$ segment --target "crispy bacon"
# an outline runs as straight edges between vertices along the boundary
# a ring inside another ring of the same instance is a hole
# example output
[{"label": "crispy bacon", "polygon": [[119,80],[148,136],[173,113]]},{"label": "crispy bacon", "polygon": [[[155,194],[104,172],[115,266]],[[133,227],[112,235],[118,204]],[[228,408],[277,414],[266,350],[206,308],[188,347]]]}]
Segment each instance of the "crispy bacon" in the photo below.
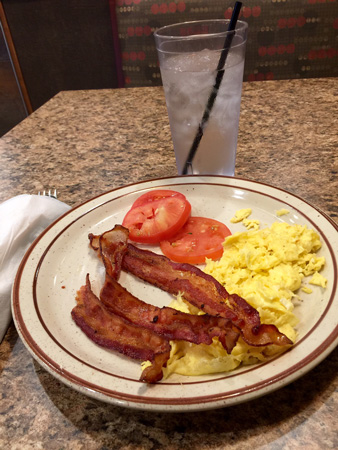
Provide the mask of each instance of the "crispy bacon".
[{"label": "crispy bacon", "polygon": [[258,311],[247,303],[244,299],[237,295],[230,295],[222,285],[213,277],[205,273],[197,267],[187,264],[173,262],[166,257],[152,252],[138,248],[128,243],[128,249],[123,258],[122,268],[145,281],[175,295],[182,294],[185,300],[207,313],[213,315],[217,315],[231,320],[240,329],[243,339],[249,344],[255,346],[263,346],[272,344],[281,345],[289,345],[293,342],[279,331],[275,325],[261,324]]},{"label": "crispy bacon", "polygon": [[145,361],[148,360],[153,363],[142,371],[140,380],[149,383],[154,383],[162,379],[163,375],[162,369],[165,365],[169,358],[171,348],[168,340],[162,337],[148,329],[142,328],[134,325],[117,315],[110,312],[92,292],[88,273],[86,279],[86,285],[82,286],[76,296],[77,304],[72,311],[72,318],[85,334],[94,342],[100,346],[117,351],[131,358]]},{"label": "crispy bacon", "polygon": [[[127,250],[123,247],[122,268],[147,282],[175,295],[182,294],[187,301],[210,315],[219,316],[229,319],[240,329],[243,339],[249,344],[255,346],[263,346],[272,344],[279,345],[291,345],[292,341],[279,331],[275,325],[269,324],[261,324],[258,311],[250,305],[242,298],[235,294],[230,295],[222,285],[213,277],[205,273],[193,265],[172,262],[167,257],[127,244]],[[109,250],[113,255],[111,259],[113,265],[118,247],[122,247],[121,241],[127,243],[128,237],[128,230],[122,226],[116,225],[114,229],[105,233],[105,245],[109,244]],[[94,242],[98,242],[100,236],[95,236],[91,241],[91,246],[95,249]],[[107,258],[110,252],[106,251]],[[109,264],[108,257],[105,262]],[[113,232],[116,228],[118,233]]]},{"label": "crispy bacon", "polygon": [[107,274],[105,283],[100,293],[100,299],[109,311],[122,317],[134,324],[151,330],[171,340],[183,340],[198,344],[203,343],[208,345],[212,343],[212,337],[217,336],[225,349],[230,354],[238,339],[239,334],[230,320],[224,318],[207,315],[194,315],[181,312],[169,307],[160,308],[144,302],[135,297],[125,289],[115,280]]},{"label": "crispy bacon", "polygon": [[100,235],[89,234],[90,246],[99,253],[98,254],[102,259],[107,273],[113,278],[118,279],[121,271],[123,257],[127,250],[127,242],[129,233],[127,229],[120,225],[115,225],[114,229],[108,231]]}]

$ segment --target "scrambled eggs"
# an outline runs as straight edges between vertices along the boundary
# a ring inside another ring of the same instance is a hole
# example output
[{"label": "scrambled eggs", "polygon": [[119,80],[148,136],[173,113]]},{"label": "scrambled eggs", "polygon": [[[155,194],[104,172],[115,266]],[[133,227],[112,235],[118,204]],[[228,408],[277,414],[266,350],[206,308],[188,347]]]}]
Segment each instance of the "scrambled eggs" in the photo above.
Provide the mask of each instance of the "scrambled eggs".
[{"label": "scrambled eggs", "polygon": [[289,214],[289,210],[283,208],[281,209],[277,211],[276,210],[276,214],[278,217],[282,217],[281,216]]},{"label": "scrambled eggs", "polygon": [[[205,272],[212,275],[225,286],[229,293],[236,293],[244,298],[259,311],[262,323],[273,323],[295,343],[297,336],[296,327],[298,320],[294,313],[294,301],[299,298],[295,291],[300,289],[308,293],[313,292],[310,288],[302,284],[305,277],[313,275],[310,283],[325,287],[327,281],[319,272],[325,264],[325,258],[315,255],[321,246],[318,234],[305,226],[276,222],[270,228],[241,232],[225,238],[223,257],[218,261],[207,260]],[[212,345],[198,345],[181,341],[171,342],[172,346],[171,356],[164,373],[165,377],[174,372],[185,375],[198,375],[229,371],[241,365],[253,364],[275,354],[285,351],[285,347],[274,346],[260,347],[251,347],[240,338],[231,355],[227,354],[216,337]],[[187,313],[204,314],[183,300],[181,295],[169,305]],[[237,213],[233,221],[241,221],[250,215],[251,209]]]},{"label": "scrambled eggs", "polygon": [[249,230],[253,229],[254,230],[258,230],[260,226],[260,221],[255,219],[248,219],[252,212],[252,208],[246,208],[248,209],[243,209],[236,211],[235,216],[229,220],[232,223],[237,223],[242,222],[245,227]]},{"label": "scrambled eggs", "polygon": [[237,223],[244,220],[245,219],[251,215],[252,211],[252,209],[251,208],[247,208],[245,209],[241,209],[235,212],[235,216],[232,218],[230,220],[231,223]]}]

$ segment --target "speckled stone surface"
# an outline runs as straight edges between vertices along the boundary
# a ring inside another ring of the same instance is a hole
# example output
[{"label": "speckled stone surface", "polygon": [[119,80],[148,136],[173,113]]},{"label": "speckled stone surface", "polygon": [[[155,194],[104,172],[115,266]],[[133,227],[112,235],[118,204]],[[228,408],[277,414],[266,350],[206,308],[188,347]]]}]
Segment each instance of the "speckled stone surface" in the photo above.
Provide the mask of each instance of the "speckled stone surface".
[{"label": "speckled stone surface", "polygon": [[[338,374],[338,349],[334,350],[324,361],[305,376],[280,390],[248,403],[214,411],[178,414],[139,412],[101,403],[76,392],[59,382],[34,361],[11,325],[0,347],[0,449],[25,449],[123,450],[236,449],[338,449]],[[113,188],[145,179],[177,175],[163,93],[161,88],[136,88],[138,89],[62,92],[0,139],[0,202],[23,192],[33,193],[47,187],[58,187],[59,199],[73,205]],[[297,194],[329,214],[333,220],[338,221],[338,139],[337,132],[338,110],[338,79],[315,79],[311,80],[274,81],[244,84],[236,169],[237,176],[268,183]]]}]

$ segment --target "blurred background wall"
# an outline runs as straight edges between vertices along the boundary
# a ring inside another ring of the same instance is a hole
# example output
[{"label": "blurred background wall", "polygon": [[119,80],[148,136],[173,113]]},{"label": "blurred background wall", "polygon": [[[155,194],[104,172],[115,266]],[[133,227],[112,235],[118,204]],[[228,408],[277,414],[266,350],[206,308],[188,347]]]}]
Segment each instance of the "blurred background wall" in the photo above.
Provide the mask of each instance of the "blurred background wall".
[{"label": "blurred background wall", "polygon": [[28,113],[23,97],[20,85],[17,76],[13,61],[7,41],[5,37],[4,27],[1,21],[0,26],[0,136],[4,134],[11,129],[14,125],[18,123],[26,117]]},{"label": "blurred background wall", "polygon": [[[244,81],[258,81],[276,79],[302,78],[338,76],[338,4],[336,0],[244,0],[240,18],[249,23],[249,30],[246,53]],[[230,18],[234,1],[222,0],[116,0],[118,28],[126,86],[152,85],[161,84],[153,35],[153,31],[160,27],[181,21],[217,18]]]},{"label": "blurred background wall", "polygon": [[[7,39],[12,40],[18,62],[17,68],[22,72],[22,84],[27,89],[28,97],[32,110],[36,109],[56,94],[62,90],[108,88],[114,88],[118,86],[114,43],[111,18],[110,5],[109,0],[1,0],[0,5],[3,11],[2,23],[6,19],[8,27]],[[4,82],[4,74],[0,67],[0,92],[1,98],[8,89]],[[6,107],[2,102],[0,123],[4,122],[4,107],[8,112],[11,107],[8,102]],[[13,115],[13,127],[16,119]]]}]

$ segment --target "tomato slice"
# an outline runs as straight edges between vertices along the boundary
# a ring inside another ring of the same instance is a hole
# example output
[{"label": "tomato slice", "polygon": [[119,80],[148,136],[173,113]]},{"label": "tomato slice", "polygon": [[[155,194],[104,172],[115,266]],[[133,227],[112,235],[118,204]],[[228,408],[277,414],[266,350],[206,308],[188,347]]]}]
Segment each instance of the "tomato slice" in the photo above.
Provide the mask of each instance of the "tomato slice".
[{"label": "tomato slice", "polygon": [[176,235],[169,239],[162,241],[160,245],[163,254],[172,260],[178,262],[183,262],[193,264],[201,264],[205,263],[205,257],[209,258],[213,260],[219,259],[223,253],[223,244],[225,237],[231,235],[230,230],[222,223],[213,219],[198,217],[190,217],[183,227]]},{"label": "tomato slice", "polygon": [[137,207],[143,205],[147,203],[151,203],[158,200],[165,199],[169,197],[178,197],[183,199],[186,200],[185,196],[179,192],[171,190],[167,190],[159,189],[161,190],[156,190],[150,191],[144,194],[137,198],[135,202],[133,203],[132,208]]},{"label": "tomato slice", "polygon": [[134,241],[140,243],[147,243],[154,244],[171,237],[177,233],[183,226],[190,216],[191,210],[191,206],[183,194],[175,195],[154,195],[156,191],[152,191],[153,197],[148,197],[141,202],[136,200],[125,217],[122,224],[129,229],[129,238]]}]

